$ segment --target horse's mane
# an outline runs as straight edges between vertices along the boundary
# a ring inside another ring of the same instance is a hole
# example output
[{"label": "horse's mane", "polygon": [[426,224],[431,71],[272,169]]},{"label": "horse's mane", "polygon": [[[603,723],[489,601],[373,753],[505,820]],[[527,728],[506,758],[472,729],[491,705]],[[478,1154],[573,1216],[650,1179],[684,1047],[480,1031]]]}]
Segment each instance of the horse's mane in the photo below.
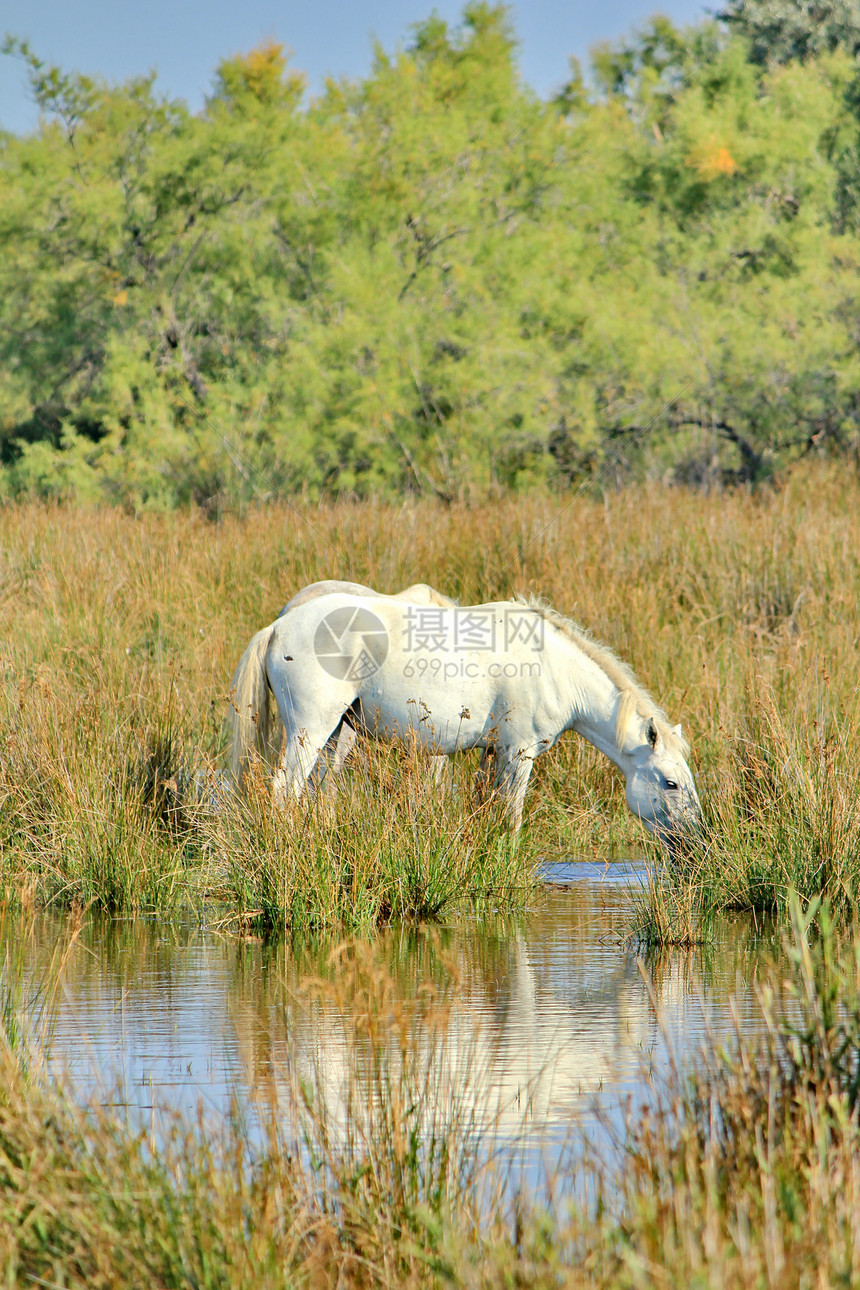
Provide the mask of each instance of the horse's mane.
[{"label": "horse's mane", "polygon": [[541,597],[516,595],[513,601],[528,607],[575,644],[584,654],[600,668],[621,693],[616,726],[616,737],[620,747],[625,741],[635,716],[653,720],[658,732],[669,747],[680,751],[685,758],[689,755],[690,749],[686,740],[676,732],[667,716],[637,679],[631,668],[617,657],[609,647],[596,640],[584,629],[560,613]]}]

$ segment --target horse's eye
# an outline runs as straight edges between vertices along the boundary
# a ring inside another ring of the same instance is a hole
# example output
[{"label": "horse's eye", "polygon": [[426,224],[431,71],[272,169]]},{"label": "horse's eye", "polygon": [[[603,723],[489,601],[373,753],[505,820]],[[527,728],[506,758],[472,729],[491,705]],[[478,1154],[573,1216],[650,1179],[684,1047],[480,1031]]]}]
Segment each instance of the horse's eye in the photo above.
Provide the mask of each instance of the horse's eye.
[{"label": "horse's eye", "polygon": [[674,781],[667,779],[665,782],[665,786],[666,790],[677,790],[678,784]]}]

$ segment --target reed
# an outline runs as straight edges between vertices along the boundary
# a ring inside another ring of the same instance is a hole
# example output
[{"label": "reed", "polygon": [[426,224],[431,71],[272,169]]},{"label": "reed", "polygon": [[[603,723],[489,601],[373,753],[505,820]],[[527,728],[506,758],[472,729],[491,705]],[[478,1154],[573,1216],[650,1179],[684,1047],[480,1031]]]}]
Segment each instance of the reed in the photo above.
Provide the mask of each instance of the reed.
[{"label": "reed", "polygon": [[[274,504],[212,521],[195,512],[155,515],[22,504],[0,510],[0,588],[7,625],[0,651],[0,714],[5,738],[0,770],[0,877],[9,895],[64,904],[84,899],[114,910],[196,908],[218,899],[237,912],[265,908],[267,921],[331,925],[357,887],[339,879],[362,869],[351,833],[382,863],[386,847],[401,847],[402,871],[387,895],[370,882],[356,924],[442,909],[436,880],[427,885],[432,850],[441,876],[447,856],[478,899],[495,900],[506,852],[500,840],[481,891],[479,854],[466,864],[463,838],[488,851],[467,792],[437,808],[416,805],[420,828],[399,817],[412,808],[415,791],[408,769],[390,796],[383,777],[365,786],[355,768],[345,776],[360,807],[344,803],[340,830],[307,812],[280,828],[253,795],[232,820],[214,824],[191,789],[205,770],[220,764],[229,678],[248,640],[298,587],[325,576],[350,577],[389,590],[423,579],[465,603],[536,592],[589,628],[628,661],[690,738],[707,822],[691,888],[703,907],[786,911],[788,890],[829,894],[836,917],[846,917],[858,893],[857,775],[860,721],[856,682],[856,624],[860,595],[860,488],[852,472],[821,467],[755,493],[700,495],[656,485],[630,487],[605,497],[533,495],[472,507],[416,501],[397,508],[332,502],[312,509]],[[594,749],[570,736],[538,760],[526,800],[525,852],[549,857],[654,855],[641,826],[626,812],[618,774]],[[279,886],[277,865],[302,864],[313,854],[313,887],[330,906],[305,914]],[[313,844],[304,850],[286,836],[300,820]]]},{"label": "reed", "polygon": [[732,732],[719,752],[716,770],[705,798],[705,824],[694,846],[672,866],[655,859],[656,881],[650,881],[645,901],[641,901],[637,925],[648,943],[684,943],[690,935],[703,934],[714,911],[751,911],[788,921],[790,899],[797,895],[809,902],[825,897],[836,920],[852,921],[860,892],[860,769],[856,755],[860,716],[857,693],[835,706],[829,684],[820,677],[807,678],[792,712],[780,702],[776,685],[759,677],[748,678]]},{"label": "reed", "polygon": [[273,806],[269,784],[259,773],[229,809],[202,816],[200,830],[207,849],[222,868],[225,901],[241,924],[262,929],[370,931],[389,921],[437,920],[460,908],[520,909],[536,892],[538,858],[528,840],[513,836],[494,804],[477,804],[467,784],[437,785],[421,759],[392,749],[360,748],[355,773],[347,778],[337,796],[322,794],[285,806]]}]

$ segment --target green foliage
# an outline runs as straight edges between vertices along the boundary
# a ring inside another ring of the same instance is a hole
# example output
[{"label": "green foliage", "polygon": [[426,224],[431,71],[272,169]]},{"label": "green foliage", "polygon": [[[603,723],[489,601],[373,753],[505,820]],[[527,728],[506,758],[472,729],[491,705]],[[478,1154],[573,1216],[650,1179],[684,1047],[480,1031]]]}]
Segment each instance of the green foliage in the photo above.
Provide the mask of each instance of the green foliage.
[{"label": "green foliage", "polygon": [[842,48],[853,57],[860,51],[860,5],[854,0],[732,0],[718,17],[749,39],[751,60],[763,65],[803,60]]},{"label": "green foliage", "polygon": [[435,16],[415,26],[406,46],[391,56],[380,49],[365,81],[331,83],[306,106],[303,81],[273,43],[223,61],[201,114],[156,96],[151,78],[111,87],[43,64],[24,42],[8,39],[5,50],[23,58],[44,120],[33,136],[3,139],[0,158],[0,491],[118,501],[134,509],[192,502],[208,506],[301,489],[319,493],[421,492],[445,498],[549,482],[566,487],[606,467],[703,483],[758,479],[798,456],[857,449],[858,438],[856,118],[852,104],[854,67],[842,40],[826,40],[797,59],[755,60],[755,40],[727,34],[739,15],[681,30],[659,17],[628,42],[595,50],[591,87],[578,68],[553,103],[540,102],[518,78],[515,37],[505,8],[475,2],[455,29]]}]

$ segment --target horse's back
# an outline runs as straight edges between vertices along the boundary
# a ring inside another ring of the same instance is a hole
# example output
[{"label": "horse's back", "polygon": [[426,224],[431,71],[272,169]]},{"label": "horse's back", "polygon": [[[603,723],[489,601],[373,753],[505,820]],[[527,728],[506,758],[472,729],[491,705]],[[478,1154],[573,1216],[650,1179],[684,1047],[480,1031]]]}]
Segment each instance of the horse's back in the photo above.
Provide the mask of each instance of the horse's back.
[{"label": "horse's back", "polygon": [[341,594],[378,599],[393,599],[421,605],[435,605],[441,607],[454,607],[456,602],[425,583],[416,583],[397,593],[383,593],[362,584],[345,580],[320,580],[301,589],[283,606],[278,617],[314,599],[333,594]]},{"label": "horse's back", "polygon": [[363,597],[376,597],[381,595],[371,588],[351,581],[329,580],[321,580],[304,587],[294,594],[281,610],[278,616],[280,618],[289,611],[319,597],[338,593]]},{"label": "horse's back", "polygon": [[396,594],[391,598],[409,603],[424,606],[434,606],[448,608],[457,608],[457,601],[448,597],[428,584],[424,583],[415,583]]}]

